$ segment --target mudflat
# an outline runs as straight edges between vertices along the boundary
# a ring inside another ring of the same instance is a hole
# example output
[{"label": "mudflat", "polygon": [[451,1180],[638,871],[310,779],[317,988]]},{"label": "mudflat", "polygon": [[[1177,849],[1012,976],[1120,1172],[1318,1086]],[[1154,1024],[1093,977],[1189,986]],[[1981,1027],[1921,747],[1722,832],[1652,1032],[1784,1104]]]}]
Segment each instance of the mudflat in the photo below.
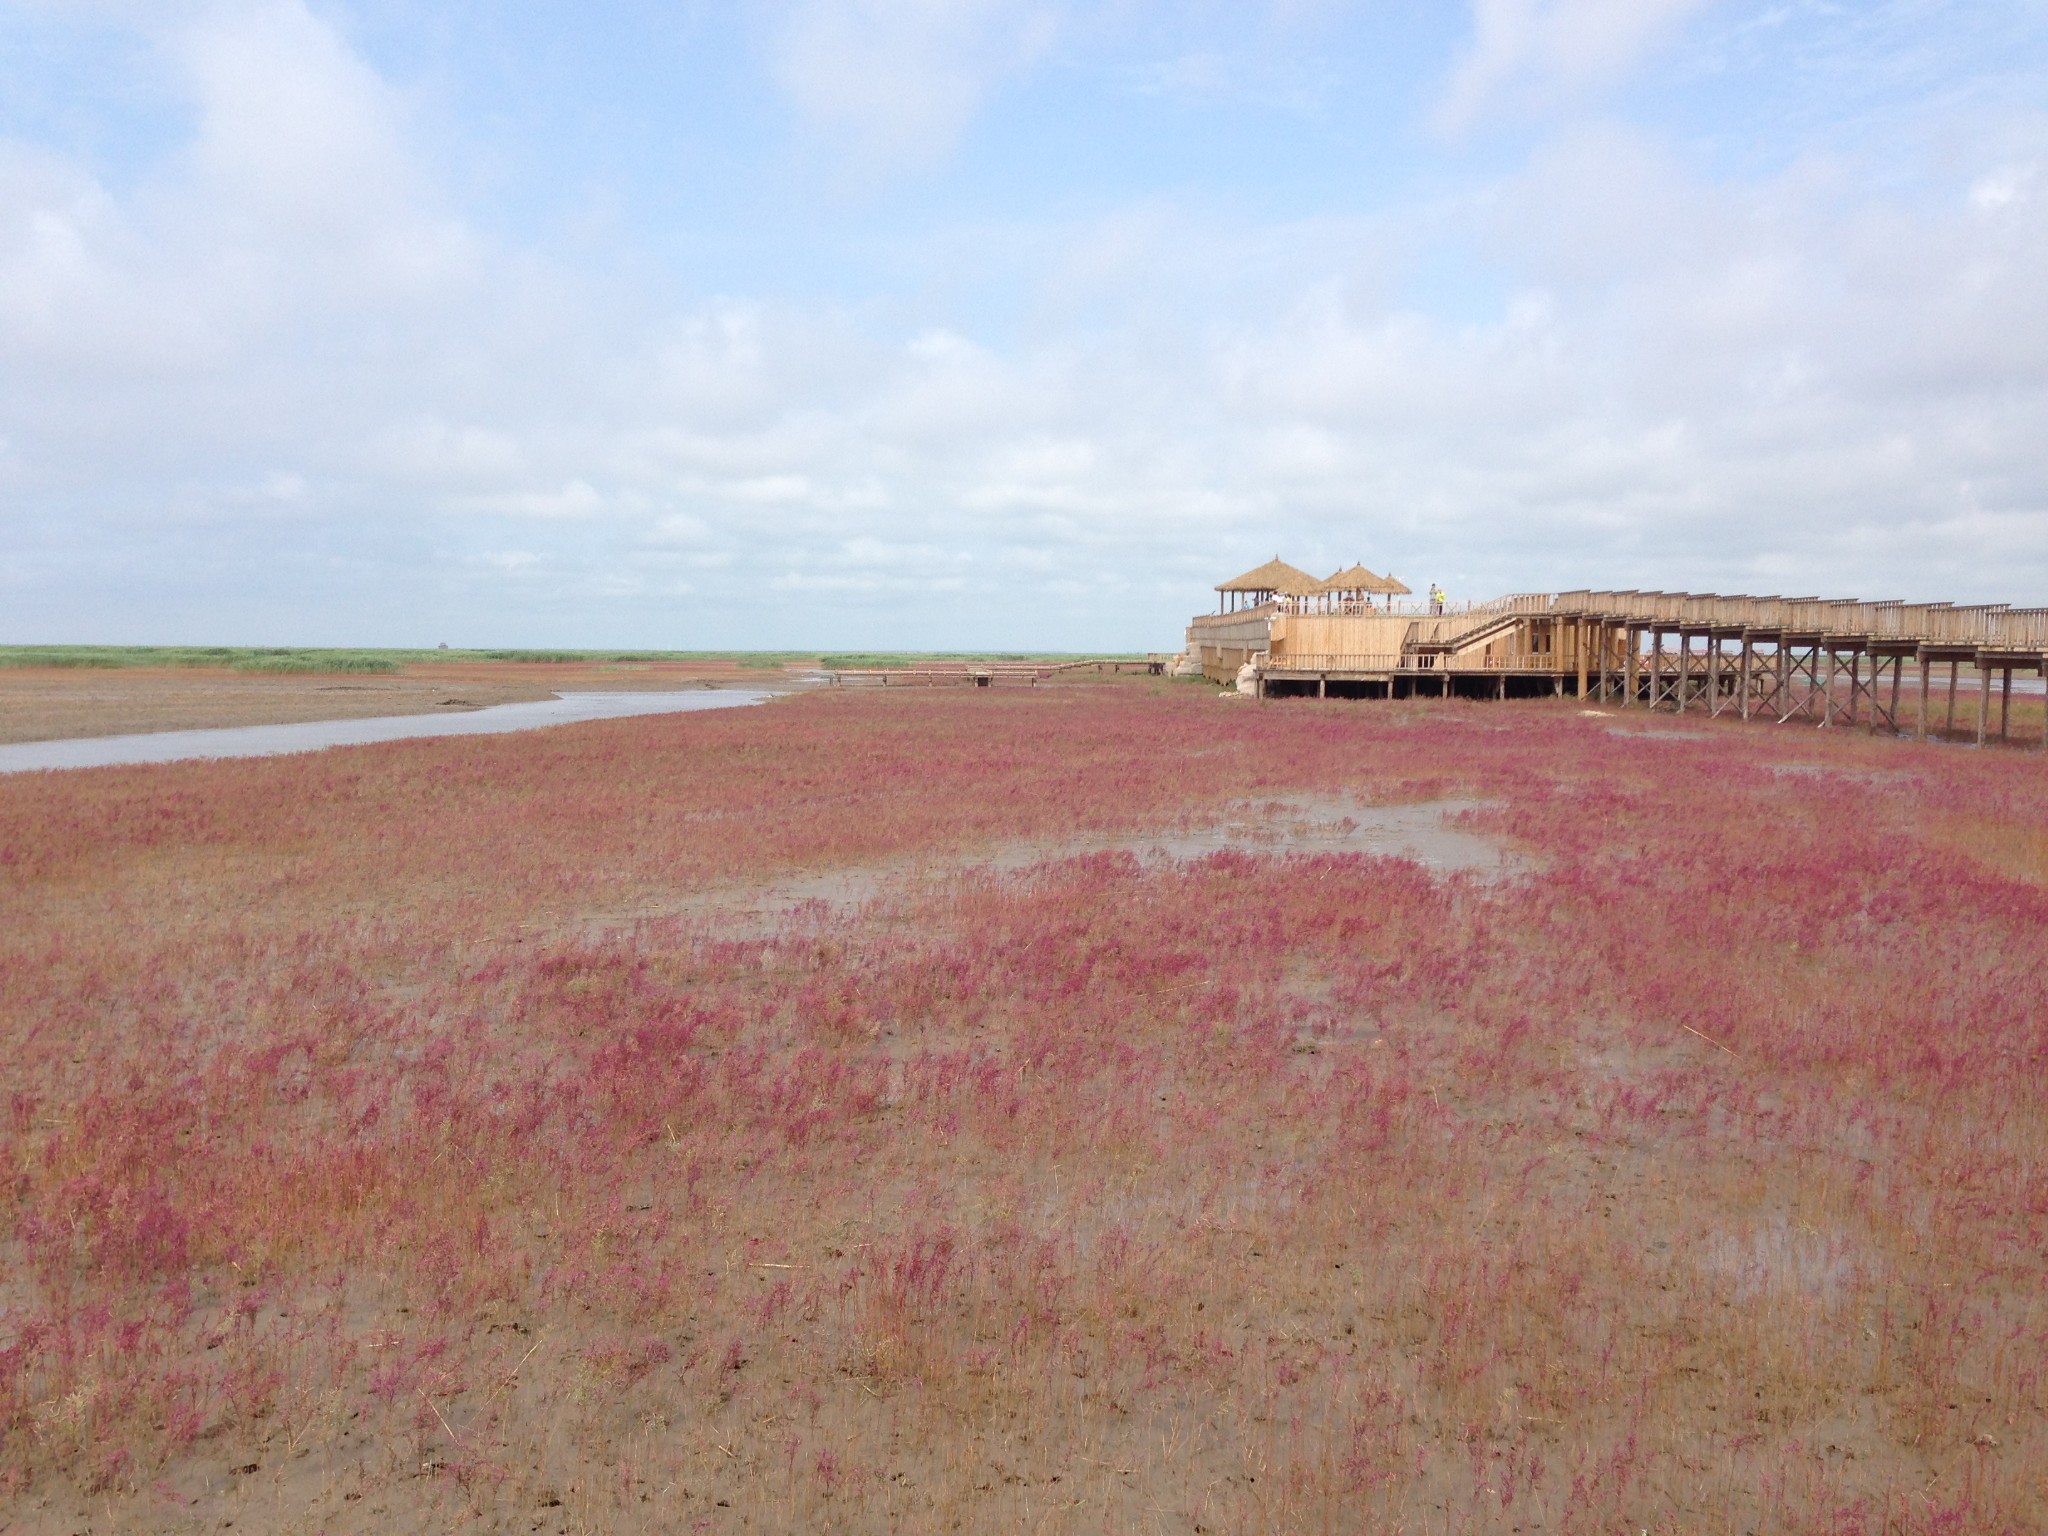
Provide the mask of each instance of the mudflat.
[{"label": "mudflat", "polygon": [[2046,755],[1651,715],[1629,736],[1569,701],[1219,701],[1207,686],[1130,678],[1022,689],[815,689],[766,705],[323,753],[0,778],[0,1484],[8,1533],[760,1532],[955,1533],[1751,1531],[1766,1536],[2048,1531],[2042,1341],[2048,1338],[2048,1021]]},{"label": "mudflat", "polygon": [[757,683],[780,674],[718,660],[700,662],[627,664],[499,662],[457,662],[408,666],[392,674],[304,673],[281,674],[198,667],[0,668],[0,744],[182,730],[470,711],[501,704],[548,699],[560,691],[640,691]]}]

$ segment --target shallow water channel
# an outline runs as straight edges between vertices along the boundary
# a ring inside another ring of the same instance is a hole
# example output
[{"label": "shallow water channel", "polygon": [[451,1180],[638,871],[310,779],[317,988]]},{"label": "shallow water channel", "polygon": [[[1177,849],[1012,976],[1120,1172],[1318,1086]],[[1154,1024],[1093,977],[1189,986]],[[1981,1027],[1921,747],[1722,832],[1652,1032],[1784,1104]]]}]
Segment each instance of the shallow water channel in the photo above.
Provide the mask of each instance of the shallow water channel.
[{"label": "shallow water channel", "polygon": [[670,692],[568,692],[551,699],[493,706],[460,714],[393,716],[69,739],[0,745],[0,773],[277,755],[416,738],[496,734],[598,720],[752,705],[774,696],[772,690],[699,690]]},{"label": "shallow water channel", "polygon": [[684,916],[712,921],[727,936],[768,933],[801,912],[820,918],[840,917],[906,883],[952,877],[975,869],[1008,876],[1065,859],[1103,853],[1128,853],[1147,863],[1180,864],[1229,850],[1270,855],[1358,853],[1414,860],[1435,875],[1472,874],[1485,881],[1512,876],[1528,866],[1521,856],[1483,833],[1456,825],[1460,814],[1492,803],[1458,797],[1395,805],[1367,804],[1338,795],[1292,794],[1235,802],[1188,824],[1150,831],[1013,841],[982,850],[878,862],[695,893],[678,901],[592,915],[592,932],[602,932],[624,921]]}]

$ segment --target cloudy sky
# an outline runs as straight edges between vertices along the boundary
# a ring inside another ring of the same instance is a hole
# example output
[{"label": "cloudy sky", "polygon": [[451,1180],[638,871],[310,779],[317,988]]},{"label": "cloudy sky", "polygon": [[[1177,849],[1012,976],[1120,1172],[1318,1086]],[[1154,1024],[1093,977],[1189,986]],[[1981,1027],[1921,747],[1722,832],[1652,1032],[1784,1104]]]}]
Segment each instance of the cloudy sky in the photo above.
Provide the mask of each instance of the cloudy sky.
[{"label": "cloudy sky", "polygon": [[0,0],[0,641],[1170,649],[1215,582],[1276,553],[1321,572],[1356,560],[1466,597],[1584,585],[2048,603],[2048,23],[2037,0],[1473,0],[668,0]]}]

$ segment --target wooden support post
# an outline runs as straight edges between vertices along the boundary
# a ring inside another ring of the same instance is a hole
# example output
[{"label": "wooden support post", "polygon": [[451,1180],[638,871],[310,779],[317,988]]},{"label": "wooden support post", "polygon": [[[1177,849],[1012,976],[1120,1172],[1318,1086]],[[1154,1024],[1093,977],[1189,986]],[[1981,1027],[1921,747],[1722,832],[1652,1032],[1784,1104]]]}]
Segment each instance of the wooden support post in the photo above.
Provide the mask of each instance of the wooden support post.
[{"label": "wooden support post", "polygon": [[1710,632],[1707,672],[1708,709],[1710,716],[1719,714],[1721,707],[1721,663],[1723,647],[1723,637]]},{"label": "wooden support post", "polygon": [[1898,721],[1899,699],[1902,679],[1903,657],[1895,655],[1892,659],[1892,670],[1889,715],[1892,731],[1895,736],[1902,734]]},{"label": "wooden support post", "polygon": [[1658,705],[1663,686],[1663,648],[1664,632],[1660,627],[1653,629],[1649,694],[1648,699],[1649,707],[1654,710]]},{"label": "wooden support post", "polygon": [[1499,700],[1504,700],[1506,696],[1506,673],[1503,671],[1497,675],[1495,697]]},{"label": "wooden support post", "polygon": [[1815,655],[1816,666],[1820,671],[1820,689],[1822,709],[1821,726],[1825,728],[1832,726],[1832,687],[1836,663],[1835,654],[1831,648],[1824,644],[1816,648]]},{"label": "wooden support post", "polygon": [[1980,654],[1978,662],[1980,673],[1980,682],[1978,704],[1978,713],[1975,744],[1979,747],[1985,744],[1988,729],[1991,668]]},{"label": "wooden support post", "polygon": [[1574,642],[1577,666],[1577,697],[1582,702],[1586,699],[1589,679],[1589,660],[1586,643],[1588,631],[1587,623],[1582,617],[1574,625]]},{"label": "wooden support post", "polygon": [[1754,653],[1753,642],[1749,631],[1745,629],[1741,637],[1740,686],[1741,697],[1739,714],[1741,719],[1746,722],[1750,716]]},{"label": "wooden support post", "polygon": [[1318,680],[1318,691],[1317,696],[1319,699],[1327,697],[1327,675],[1319,675]]},{"label": "wooden support post", "polygon": [[1945,734],[1953,732],[1957,697],[1960,659],[1952,656],[1950,676],[1947,691],[1947,709],[1944,730]]},{"label": "wooden support post", "polygon": [[1621,658],[1621,679],[1622,687],[1620,703],[1623,708],[1632,705],[1635,689],[1635,657],[1638,644],[1637,632],[1633,626],[1623,625],[1625,641]]},{"label": "wooden support post", "polygon": [[1927,735],[1927,722],[1929,706],[1931,662],[1923,650],[1919,655],[1919,672],[1918,711],[1916,726],[1916,739],[1925,742]]},{"label": "wooden support post", "polygon": [[1999,736],[2001,741],[2009,740],[2009,722],[2013,668],[2007,665],[2002,670],[2002,681]]}]

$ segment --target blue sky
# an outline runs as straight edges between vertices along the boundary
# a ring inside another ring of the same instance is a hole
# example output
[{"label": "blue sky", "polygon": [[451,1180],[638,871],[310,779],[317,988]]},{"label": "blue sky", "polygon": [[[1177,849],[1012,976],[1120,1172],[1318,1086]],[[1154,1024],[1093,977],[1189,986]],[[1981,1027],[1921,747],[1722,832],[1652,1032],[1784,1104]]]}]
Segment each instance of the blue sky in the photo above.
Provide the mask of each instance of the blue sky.
[{"label": "blue sky", "polygon": [[1169,648],[1216,581],[1277,552],[1317,570],[1358,561],[1465,596],[1595,585],[2048,603],[2048,27],[2037,4],[1504,0],[1434,7],[1319,0],[736,0],[730,4],[0,0],[0,641]]}]

